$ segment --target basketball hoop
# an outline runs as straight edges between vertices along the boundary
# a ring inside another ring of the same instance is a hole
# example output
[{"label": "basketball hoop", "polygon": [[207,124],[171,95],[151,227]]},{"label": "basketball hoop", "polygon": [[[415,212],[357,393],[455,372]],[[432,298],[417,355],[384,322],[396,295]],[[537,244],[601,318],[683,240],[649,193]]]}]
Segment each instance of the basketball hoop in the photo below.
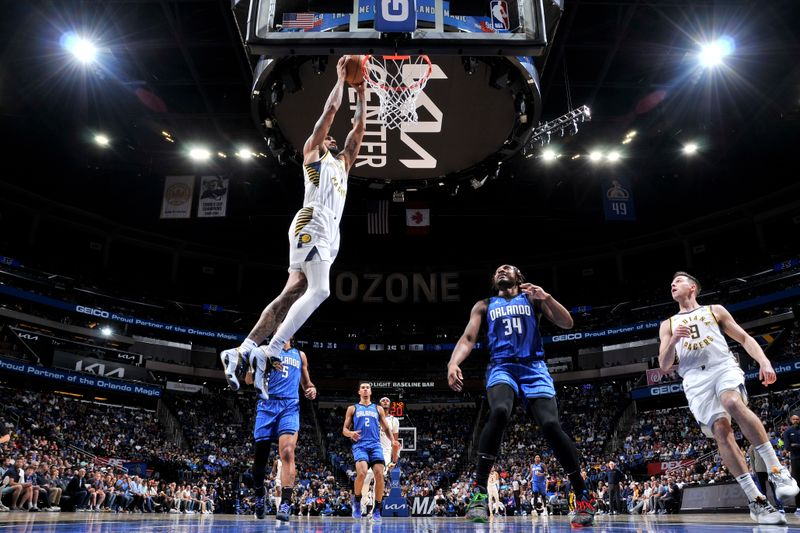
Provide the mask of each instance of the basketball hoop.
[{"label": "basketball hoop", "polygon": [[364,78],[369,87],[378,94],[380,101],[379,119],[390,129],[399,128],[404,123],[417,121],[416,98],[423,89],[432,72],[432,64],[427,55],[412,56],[408,55],[387,55],[381,56],[365,55],[362,64]]}]

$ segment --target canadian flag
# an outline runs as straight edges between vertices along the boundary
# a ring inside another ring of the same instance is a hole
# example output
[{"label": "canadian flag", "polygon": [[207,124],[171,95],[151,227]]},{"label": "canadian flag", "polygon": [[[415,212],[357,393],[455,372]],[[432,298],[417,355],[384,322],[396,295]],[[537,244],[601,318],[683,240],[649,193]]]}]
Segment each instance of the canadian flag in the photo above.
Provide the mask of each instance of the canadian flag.
[{"label": "canadian flag", "polygon": [[425,204],[408,204],[406,208],[406,224],[407,234],[412,235],[419,235],[428,234],[430,231],[430,209]]}]

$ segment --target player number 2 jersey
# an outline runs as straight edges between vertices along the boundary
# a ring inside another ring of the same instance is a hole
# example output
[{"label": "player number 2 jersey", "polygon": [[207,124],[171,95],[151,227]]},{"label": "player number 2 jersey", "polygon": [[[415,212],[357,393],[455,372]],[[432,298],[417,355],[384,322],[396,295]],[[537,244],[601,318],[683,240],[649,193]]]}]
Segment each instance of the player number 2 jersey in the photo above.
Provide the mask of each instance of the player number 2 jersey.
[{"label": "player number 2 jersey", "polygon": [[365,405],[356,403],[353,421],[353,431],[360,431],[360,440],[354,445],[363,445],[378,444],[380,441],[379,437],[381,430],[380,422],[376,404],[372,403]]},{"label": "player number 2 jersey", "polygon": [[702,306],[697,309],[689,312],[679,313],[670,318],[670,332],[681,325],[689,327],[691,335],[687,338],[681,338],[675,348],[678,356],[678,372],[682,376],[688,371],[696,368],[712,366],[727,362],[737,364],[736,358],[730,351],[726,340],[720,329],[716,319],[709,306]]},{"label": "player number 2 jersey", "polygon": [[490,298],[487,313],[488,337],[489,341],[490,357],[492,361],[501,361],[507,358],[532,358],[540,360],[544,358],[543,344],[539,331],[535,311],[526,294],[522,293],[510,300],[497,296]]}]

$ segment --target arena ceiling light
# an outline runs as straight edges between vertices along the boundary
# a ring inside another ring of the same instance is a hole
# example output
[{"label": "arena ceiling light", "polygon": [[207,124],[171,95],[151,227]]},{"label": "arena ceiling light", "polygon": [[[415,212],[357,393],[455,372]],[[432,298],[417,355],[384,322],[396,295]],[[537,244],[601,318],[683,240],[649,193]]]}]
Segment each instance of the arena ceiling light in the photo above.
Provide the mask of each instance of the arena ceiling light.
[{"label": "arena ceiling light", "polygon": [[600,151],[592,151],[589,155],[589,159],[593,162],[598,162],[602,161],[603,157],[603,153]]},{"label": "arena ceiling light", "polygon": [[195,147],[190,149],[189,154],[190,158],[196,161],[205,161],[210,158],[211,154],[207,149],[200,147]]},{"label": "arena ceiling light", "polygon": [[607,154],[606,159],[610,162],[618,162],[621,157],[620,153],[616,151],[612,151]]},{"label": "arena ceiling light", "polygon": [[556,160],[558,156],[558,155],[555,151],[551,149],[548,149],[543,152],[542,158],[547,162],[551,162]]},{"label": "arena ceiling light", "polygon": [[697,153],[699,146],[695,143],[686,143],[688,144],[684,145],[682,150],[684,154],[689,155],[693,155]]},{"label": "arena ceiling light", "polygon": [[106,147],[110,145],[110,140],[106,135],[102,134],[96,134],[94,137],[94,142],[98,145],[102,147]]},{"label": "arena ceiling light", "polygon": [[62,36],[61,41],[62,47],[72,54],[79,62],[87,64],[92,62],[96,59],[97,49],[91,41],[78,35],[73,32],[68,32]]},{"label": "arena ceiling light", "polygon": [[253,158],[255,155],[252,151],[247,148],[241,148],[236,152],[236,156],[241,159],[246,160]]},{"label": "arena ceiling light", "polygon": [[102,335],[107,337],[112,335],[113,334],[113,330],[110,327],[106,326],[107,327],[103,327],[101,330]]},{"label": "arena ceiling light", "polygon": [[709,43],[702,45],[701,49],[698,55],[698,59],[701,65],[706,68],[711,68],[722,65],[726,56],[730,55],[734,49],[734,43],[732,38],[726,36]]}]

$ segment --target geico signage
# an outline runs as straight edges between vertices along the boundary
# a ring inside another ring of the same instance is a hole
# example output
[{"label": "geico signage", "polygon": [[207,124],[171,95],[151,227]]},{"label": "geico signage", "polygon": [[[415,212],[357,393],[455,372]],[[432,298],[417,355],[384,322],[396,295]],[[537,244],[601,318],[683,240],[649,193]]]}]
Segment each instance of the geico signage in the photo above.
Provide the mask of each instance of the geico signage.
[{"label": "geico signage", "polygon": [[458,277],[458,272],[425,273],[362,273],[358,274],[348,271],[337,273],[335,281],[335,295],[338,300],[344,302],[379,303],[404,303],[408,302],[419,303],[424,302],[435,303],[460,301]]},{"label": "geico signage", "polygon": [[684,391],[681,383],[673,383],[671,384],[663,385],[650,388],[650,395],[653,396],[663,395],[675,393]]},{"label": "geico signage", "polygon": [[77,312],[86,314],[97,317],[104,318],[109,318],[110,316],[109,312],[98,309],[77,305],[76,310]]},{"label": "geico signage", "polygon": [[571,334],[558,335],[552,337],[552,342],[558,342],[574,340],[578,340],[583,338],[583,333],[569,333]]}]

